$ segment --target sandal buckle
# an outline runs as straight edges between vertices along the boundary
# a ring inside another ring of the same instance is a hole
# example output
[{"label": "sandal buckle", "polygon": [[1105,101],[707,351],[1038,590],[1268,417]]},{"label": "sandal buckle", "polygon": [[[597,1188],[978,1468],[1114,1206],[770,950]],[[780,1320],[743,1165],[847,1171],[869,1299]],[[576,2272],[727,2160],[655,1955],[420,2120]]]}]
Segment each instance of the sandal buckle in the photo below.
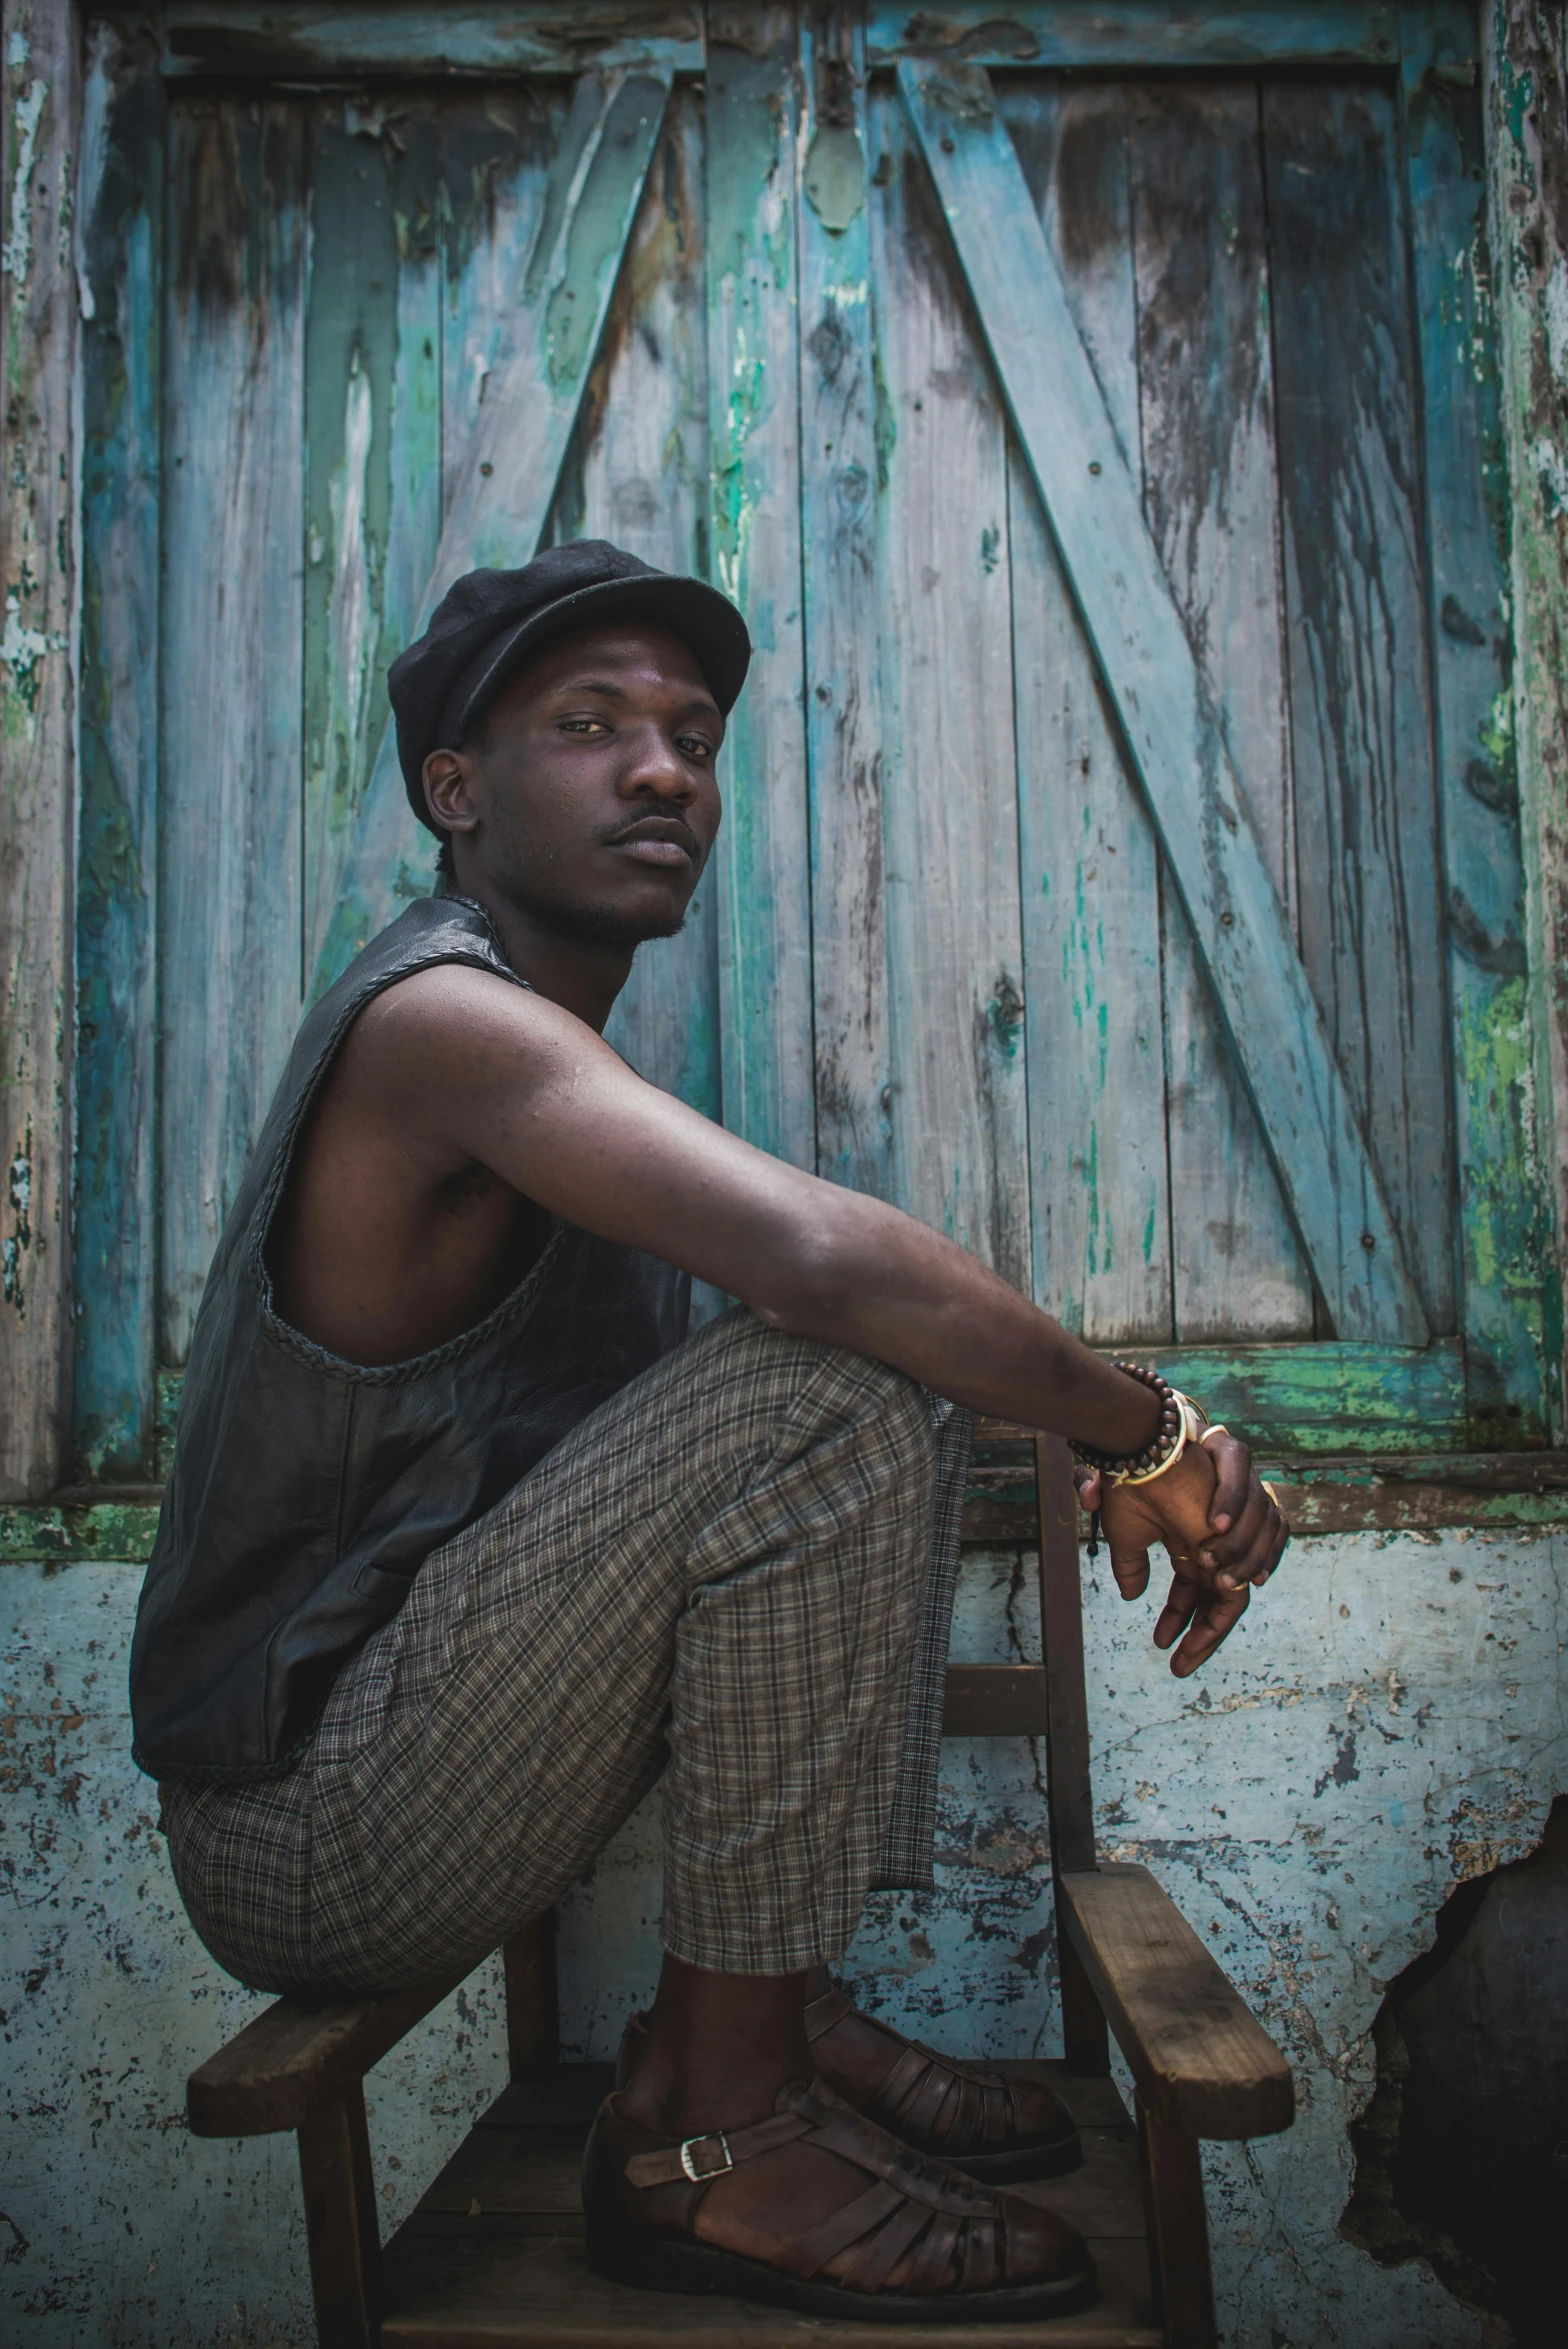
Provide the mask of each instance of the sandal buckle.
[{"label": "sandal buckle", "polygon": [[[702,2182],[730,2170],[735,2166],[726,2135],[722,2132],[712,2132],[683,2141],[678,2148],[681,2169],[690,2182]],[[717,2144],[723,2155],[722,2161],[708,2169],[697,2169],[693,2159],[693,2148]]]}]

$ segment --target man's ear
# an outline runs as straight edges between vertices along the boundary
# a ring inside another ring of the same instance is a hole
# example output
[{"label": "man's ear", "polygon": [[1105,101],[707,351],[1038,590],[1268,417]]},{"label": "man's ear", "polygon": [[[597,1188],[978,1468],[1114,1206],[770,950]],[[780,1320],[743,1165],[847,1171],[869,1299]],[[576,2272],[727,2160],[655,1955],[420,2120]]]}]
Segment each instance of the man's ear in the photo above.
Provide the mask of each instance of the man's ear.
[{"label": "man's ear", "polygon": [[478,826],[478,814],[470,792],[472,761],[466,753],[437,748],[423,761],[422,776],[428,809],[443,830],[450,833],[471,832]]}]

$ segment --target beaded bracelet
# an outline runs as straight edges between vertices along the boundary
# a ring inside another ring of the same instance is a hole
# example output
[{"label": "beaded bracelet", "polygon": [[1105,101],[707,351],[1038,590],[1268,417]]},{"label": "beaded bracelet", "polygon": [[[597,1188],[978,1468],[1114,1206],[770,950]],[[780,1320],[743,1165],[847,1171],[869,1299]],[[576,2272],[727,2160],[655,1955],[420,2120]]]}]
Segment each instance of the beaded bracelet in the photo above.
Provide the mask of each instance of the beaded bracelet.
[{"label": "beaded bracelet", "polygon": [[1070,1441],[1071,1454],[1084,1465],[1096,1470],[1109,1485],[1145,1483],[1165,1473],[1180,1457],[1189,1441],[1197,1441],[1209,1424],[1200,1408],[1156,1372],[1128,1361],[1117,1361],[1112,1367],[1142,1383],[1157,1395],[1162,1409],[1155,1439],[1136,1454],[1116,1455],[1077,1441]]}]

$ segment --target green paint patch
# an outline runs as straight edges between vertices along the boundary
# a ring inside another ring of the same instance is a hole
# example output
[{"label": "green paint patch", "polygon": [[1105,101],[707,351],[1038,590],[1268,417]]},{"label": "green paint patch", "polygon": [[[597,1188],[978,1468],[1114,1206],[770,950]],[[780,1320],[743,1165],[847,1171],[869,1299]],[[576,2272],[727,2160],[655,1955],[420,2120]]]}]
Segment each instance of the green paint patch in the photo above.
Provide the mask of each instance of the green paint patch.
[{"label": "green paint patch", "polygon": [[1138,1358],[1150,1362],[1179,1387],[1195,1396],[1211,1414],[1243,1430],[1255,1447],[1266,1444],[1292,1454],[1458,1449],[1469,1442],[1463,1345],[1456,1340],[1441,1340],[1422,1350],[1345,1342],[1178,1349],[1138,1347]]},{"label": "green paint patch", "polygon": [[151,1554],[160,1512],[160,1496],[151,1493],[145,1498],[0,1507],[0,1562],[67,1565],[74,1563],[145,1563]]}]

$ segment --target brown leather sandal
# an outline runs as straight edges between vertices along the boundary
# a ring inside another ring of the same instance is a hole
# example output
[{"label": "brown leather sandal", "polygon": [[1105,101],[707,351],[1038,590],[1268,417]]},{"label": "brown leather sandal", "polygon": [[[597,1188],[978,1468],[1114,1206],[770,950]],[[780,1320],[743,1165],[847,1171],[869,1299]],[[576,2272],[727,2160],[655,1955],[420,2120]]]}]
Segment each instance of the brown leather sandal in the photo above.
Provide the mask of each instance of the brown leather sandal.
[{"label": "brown leather sandal", "polygon": [[[842,2099],[916,2151],[991,2185],[1057,2177],[1081,2166],[1083,2155],[1078,2129],[1054,2092],[1044,2082],[1017,2079],[944,2056],[865,2014],[836,1985],[805,2006],[806,2033],[820,2077]],[[616,2071],[617,2087],[626,2086],[646,2032],[645,2017],[633,2013],[623,2035]]]},{"label": "brown leather sandal", "polygon": [[[628,2285],[674,2292],[728,2295],[812,2315],[894,2323],[1024,2321],[1070,2313],[1095,2298],[1094,2266],[1081,2237],[1054,2213],[955,2176],[942,2164],[925,2160],[844,2103],[821,2080],[789,2082],[780,2092],[770,2119],[670,2146],[626,2118],[617,2094],[602,2105],[585,2148],[583,2193],[587,2264],[597,2273]],[[707,2206],[716,2180],[749,2161],[791,2144],[818,2148],[863,2175],[865,2188],[764,2261],[729,2249],[713,2238],[723,2219]]]},{"label": "brown leather sandal", "polygon": [[1078,2129],[1052,2089],[1041,2081],[1015,2079],[985,2067],[949,2058],[860,2011],[836,1984],[805,2006],[806,2034],[819,2074],[839,2095],[904,2142],[976,2178],[995,2184],[1053,2177],[1078,2168],[1084,2159]]}]

